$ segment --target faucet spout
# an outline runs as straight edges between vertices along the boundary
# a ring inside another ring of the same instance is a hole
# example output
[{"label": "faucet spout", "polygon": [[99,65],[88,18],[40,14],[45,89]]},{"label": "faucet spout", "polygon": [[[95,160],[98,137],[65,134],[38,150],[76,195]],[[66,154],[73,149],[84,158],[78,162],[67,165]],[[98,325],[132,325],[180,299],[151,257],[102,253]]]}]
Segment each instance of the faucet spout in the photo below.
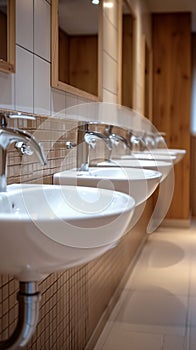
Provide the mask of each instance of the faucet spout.
[{"label": "faucet spout", "polygon": [[130,149],[130,146],[127,140],[124,136],[113,133],[109,135],[109,139],[111,140],[113,144],[116,144],[117,142],[117,145],[119,141],[123,143],[126,147],[128,149]]},{"label": "faucet spout", "polygon": [[33,135],[23,130],[15,128],[7,127],[7,122],[5,116],[0,116],[1,121],[0,130],[0,146],[1,160],[2,160],[0,164],[0,192],[4,192],[6,191],[7,183],[7,150],[10,144],[15,143],[19,141],[30,145],[35,153],[41,164],[45,165],[47,164],[47,160],[45,155],[41,144],[37,141]]},{"label": "faucet spout", "polygon": [[95,147],[96,141],[98,139],[100,139],[104,141],[109,151],[113,150],[112,149],[112,144],[109,138],[107,137],[103,134],[97,131],[91,131],[93,132],[87,131],[85,134],[84,139],[87,144],[93,148]]},{"label": "faucet spout", "polygon": [[15,128],[11,128],[8,127],[0,129],[0,147],[5,150],[7,150],[8,146],[14,142],[21,141],[25,143],[29,143],[34,151],[36,155],[41,163],[41,164],[45,165],[47,164],[47,160],[42,147],[41,143],[38,142],[33,135],[23,130],[22,130]]},{"label": "faucet spout", "polygon": [[86,131],[85,135],[84,136],[84,140],[88,146],[87,159],[85,164],[82,164],[81,170],[85,171],[89,169],[90,161],[90,149],[94,149],[95,151],[96,145],[96,141],[99,140],[103,141],[105,143],[107,152],[106,159],[109,160],[111,156],[112,147],[112,143],[110,139],[103,134],[97,131]]}]

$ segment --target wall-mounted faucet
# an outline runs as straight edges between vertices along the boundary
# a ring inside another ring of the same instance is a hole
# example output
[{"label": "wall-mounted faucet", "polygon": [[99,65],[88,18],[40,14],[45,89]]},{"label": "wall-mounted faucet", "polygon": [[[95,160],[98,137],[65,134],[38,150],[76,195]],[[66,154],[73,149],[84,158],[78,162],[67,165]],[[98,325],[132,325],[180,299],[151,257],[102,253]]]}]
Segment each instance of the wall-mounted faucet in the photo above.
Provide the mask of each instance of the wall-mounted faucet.
[{"label": "wall-mounted faucet", "polygon": [[93,150],[96,148],[96,144],[97,140],[100,140],[104,142],[106,146],[107,150],[107,153],[105,157],[106,160],[110,160],[112,149],[112,143],[110,139],[100,132],[96,131],[86,131],[85,135],[84,136],[84,140],[88,145],[87,159],[86,164],[83,164],[81,170],[88,170],[90,163],[90,149],[94,149]]},{"label": "wall-mounted faucet", "polygon": [[147,151],[160,147],[164,147],[165,143],[163,136],[165,136],[165,133],[161,132],[163,133],[156,132],[158,133],[148,132],[140,132],[129,130],[128,133],[130,139],[131,147],[132,151],[142,151],[149,150]]},{"label": "wall-mounted faucet", "polygon": [[[42,147],[41,143],[38,142],[33,135],[23,130],[15,128],[8,127],[7,122],[7,118],[14,117],[7,114],[0,114],[0,151],[1,155],[0,170],[0,192],[5,192],[7,185],[7,152],[9,145],[13,143],[22,142],[23,147],[28,147],[27,145],[29,144],[31,148],[35,153],[40,162],[44,165],[48,163]],[[28,119],[28,116],[16,115],[15,118],[21,118]]]},{"label": "wall-mounted faucet", "polygon": [[77,144],[70,142],[72,141],[67,141],[66,144],[66,148],[68,149],[72,149],[77,146],[78,146],[77,153],[77,169],[81,171],[88,171],[90,162],[90,152],[91,150],[95,150],[96,146],[96,142],[99,140],[103,141],[106,147],[106,152],[105,159],[109,160],[111,155],[112,147],[112,143],[110,139],[105,135],[102,133],[98,131],[90,131],[89,129],[89,125],[93,123],[87,123],[83,124],[82,122],[82,124],[78,126],[78,140]]},{"label": "wall-mounted faucet", "polygon": [[121,143],[124,145],[126,152],[130,153],[131,147],[130,143],[129,143],[128,139],[127,139],[123,136],[117,133],[115,133],[112,131],[113,127],[113,125],[108,125],[105,129],[105,133],[106,133],[111,141],[113,147],[118,147],[120,142]]},{"label": "wall-mounted faucet", "polygon": [[129,129],[128,134],[131,146],[131,150],[134,152],[139,152],[143,151],[148,148],[147,147],[144,137],[145,134],[143,133],[130,130]]}]

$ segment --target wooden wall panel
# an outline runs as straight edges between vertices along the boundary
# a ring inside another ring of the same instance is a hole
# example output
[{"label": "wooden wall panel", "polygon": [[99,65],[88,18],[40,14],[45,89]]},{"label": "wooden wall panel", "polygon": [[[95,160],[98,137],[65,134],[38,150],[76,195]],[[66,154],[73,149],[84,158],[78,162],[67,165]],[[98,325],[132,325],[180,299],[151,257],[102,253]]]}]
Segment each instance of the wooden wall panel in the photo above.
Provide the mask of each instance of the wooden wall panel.
[{"label": "wooden wall panel", "polygon": [[69,38],[67,34],[62,30],[59,27],[59,80],[65,83],[69,84]]},{"label": "wooden wall panel", "polygon": [[182,148],[187,150],[187,154],[181,162],[175,166],[175,189],[172,203],[167,216],[168,219],[189,219],[190,213],[190,126],[190,100],[191,78],[191,18],[189,13],[180,13],[176,14],[153,14],[153,31],[152,29],[153,42],[153,122],[159,131],[166,131],[166,141],[169,148]]},{"label": "wooden wall panel", "polygon": [[63,30],[59,29],[59,73],[60,81],[87,92],[94,95],[98,95],[98,35],[83,35],[71,36],[66,34]]},{"label": "wooden wall panel", "polygon": [[95,95],[99,94],[98,93],[98,68],[97,70],[98,64],[98,35],[83,35],[79,36],[70,36],[70,49],[69,80],[71,85]]}]

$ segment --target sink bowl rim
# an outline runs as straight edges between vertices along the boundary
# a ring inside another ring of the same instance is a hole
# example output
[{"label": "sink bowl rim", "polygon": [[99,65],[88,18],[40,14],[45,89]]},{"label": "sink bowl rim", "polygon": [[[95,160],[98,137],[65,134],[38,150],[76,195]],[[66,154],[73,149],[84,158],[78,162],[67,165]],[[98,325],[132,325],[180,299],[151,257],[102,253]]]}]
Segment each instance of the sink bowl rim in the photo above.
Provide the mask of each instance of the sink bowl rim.
[{"label": "sink bowl rim", "polygon": [[[93,190],[100,193],[105,194],[110,197],[113,192],[113,196],[116,197],[123,198],[127,200],[128,205],[124,211],[125,212],[133,210],[135,203],[134,198],[127,194],[119,191],[114,191],[107,189],[97,188],[85,186],[56,185],[54,184],[50,185],[46,184],[13,184],[7,186],[7,192],[2,192],[0,195],[1,200],[1,196],[5,198],[9,198],[13,195],[17,194],[22,195],[27,193],[25,192],[33,191],[36,189],[50,191],[56,190],[60,191],[62,188],[68,191],[70,191],[76,188],[80,191],[85,191],[88,193],[92,193]],[[29,222],[31,219],[30,213],[4,212],[0,212],[0,221],[8,221],[6,220],[12,221]],[[69,217],[63,216],[65,217],[58,217],[54,218],[42,217],[34,218],[33,216],[33,221],[37,222],[38,221],[48,221],[54,222],[60,219],[66,220],[70,222],[76,220],[78,218]],[[94,215],[85,213],[85,215],[81,215],[78,219],[81,220],[90,219],[94,219]],[[107,217],[120,214],[121,210],[116,208],[114,212],[108,213],[107,211]],[[97,217],[102,218],[100,217],[105,217],[106,214],[100,212]]]},{"label": "sink bowl rim", "polygon": [[[102,166],[98,166],[96,167],[90,167],[90,173],[86,171],[81,171],[76,168],[68,169],[70,170],[65,170],[58,172],[53,175],[54,178],[59,178],[64,176],[69,177],[73,176],[73,178],[83,178],[99,180],[103,180],[103,179],[115,181],[143,181],[153,179],[157,179],[162,177],[162,173],[160,171],[142,168],[126,167],[113,166],[113,167]],[[120,171],[125,174],[124,178],[115,177],[114,174],[108,175],[108,177],[103,178],[104,174],[100,176],[101,171],[105,171],[107,176],[107,172],[111,172]],[[144,175],[143,177],[129,177],[129,173],[139,172],[138,171]],[[128,176],[125,175],[127,174]]]}]

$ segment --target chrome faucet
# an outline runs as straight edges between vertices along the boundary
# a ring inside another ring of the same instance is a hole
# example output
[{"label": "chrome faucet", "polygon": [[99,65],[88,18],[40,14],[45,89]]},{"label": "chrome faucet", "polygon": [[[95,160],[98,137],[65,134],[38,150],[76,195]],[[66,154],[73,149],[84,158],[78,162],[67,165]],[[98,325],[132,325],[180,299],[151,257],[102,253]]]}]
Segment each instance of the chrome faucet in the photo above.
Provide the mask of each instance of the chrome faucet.
[{"label": "chrome faucet", "polygon": [[159,147],[163,146],[164,148],[165,142],[163,136],[165,136],[165,133],[156,132],[149,132],[151,131],[145,132],[144,131],[142,132],[129,130],[128,133],[130,140],[131,145],[132,143],[132,151],[147,151],[152,150]]},{"label": "chrome faucet", "polygon": [[144,139],[144,135],[145,135],[142,130],[142,132],[132,131],[134,130],[129,130],[128,133],[129,138],[131,146],[132,153],[133,152],[141,152],[147,149],[147,147],[146,143]]},{"label": "chrome faucet", "polygon": [[86,131],[84,136],[84,140],[88,145],[89,146],[88,149],[86,162],[81,166],[81,170],[88,170],[90,163],[90,149],[95,149],[97,140],[102,140],[105,144],[107,148],[108,152],[106,158],[106,160],[110,160],[112,149],[112,143],[110,139],[100,132],[96,131]]},{"label": "chrome faucet", "polygon": [[[4,192],[6,191],[7,183],[7,150],[10,144],[15,143],[20,141],[21,142],[26,145],[26,144],[30,144],[32,148],[39,160],[43,165],[47,164],[47,160],[45,155],[41,144],[37,141],[33,135],[23,130],[18,129],[16,128],[12,128],[7,126],[7,118],[11,117],[7,114],[0,114],[0,147],[1,157],[2,163],[0,169],[0,192]],[[22,118],[22,116],[19,117]]]},{"label": "chrome faucet", "polygon": [[109,139],[111,140],[112,146],[118,146],[120,141],[122,143],[123,143],[125,147],[126,151],[128,151],[129,154],[131,151],[131,145],[127,139],[123,136],[117,133],[112,132],[113,126],[114,125],[108,125],[106,129],[105,128],[105,133],[107,134]]},{"label": "chrome faucet", "polygon": [[128,142],[125,137],[124,137],[121,135],[115,134],[117,133],[113,133],[109,135],[109,139],[111,140],[114,145],[118,145],[119,141],[123,143],[125,143],[123,144],[127,147],[126,148],[130,149],[129,143]]},{"label": "chrome faucet", "polygon": [[110,160],[111,153],[112,149],[112,145],[111,141],[107,136],[102,133],[98,131],[90,131],[89,129],[89,125],[92,124],[99,124],[93,122],[85,123],[81,122],[78,127],[78,141],[76,144],[69,141],[66,142],[66,148],[68,149],[72,149],[77,146],[77,169],[80,171],[87,171],[89,170],[90,158],[90,150],[91,150],[95,149],[97,140],[100,140],[104,142],[107,148],[107,154],[105,158],[105,159]]},{"label": "chrome faucet", "polygon": [[105,143],[109,151],[113,150],[112,149],[112,144],[110,138],[107,137],[103,134],[97,131],[87,131],[84,136],[84,139],[87,144],[92,148],[94,149],[96,145],[96,140],[99,139],[103,140]]}]

